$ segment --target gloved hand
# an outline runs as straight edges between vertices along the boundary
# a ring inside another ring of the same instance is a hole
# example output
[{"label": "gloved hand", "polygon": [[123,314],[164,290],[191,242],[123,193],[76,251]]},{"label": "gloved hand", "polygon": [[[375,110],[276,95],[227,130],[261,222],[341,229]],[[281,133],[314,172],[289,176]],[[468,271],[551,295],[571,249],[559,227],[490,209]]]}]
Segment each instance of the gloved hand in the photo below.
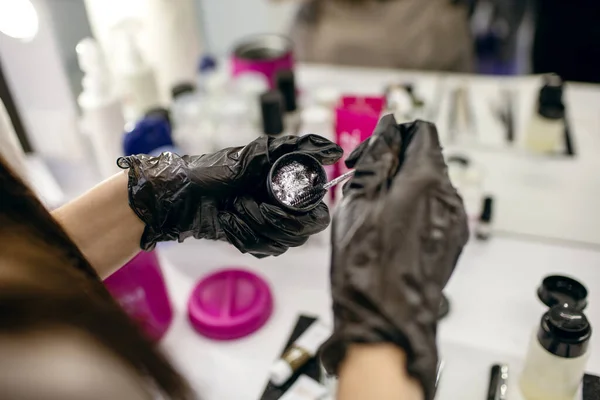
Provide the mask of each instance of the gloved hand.
[{"label": "gloved hand", "polygon": [[123,157],[118,160],[120,168],[129,168],[129,205],[146,225],[141,242],[142,250],[152,249],[157,242],[171,240],[182,241],[191,236],[199,239],[226,240],[243,252],[247,252],[257,257],[283,254],[288,248],[303,245],[310,235],[320,232],[328,226],[330,218],[327,206],[323,202],[306,214],[292,214],[269,203],[266,186],[266,181],[270,167],[279,157],[289,152],[298,151],[310,154],[324,164],[332,164],[341,157],[342,151],[339,146],[317,135],[308,135],[301,137],[288,136],[279,138],[261,137],[244,147],[228,148],[215,153],[201,156],[180,156],[167,152],[157,157],[141,155]]},{"label": "gloved hand", "polygon": [[321,349],[321,358],[329,373],[336,374],[349,345],[353,343],[394,343],[407,353],[407,371],[422,382],[427,400],[432,398],[437,364],[436,333],[438,311],[443,289],[468,238],[467,221],[462,201],[449,180],[436,129],[433,124],[421,121],[398,125],[392,115],[382,117],[376,129],[372,142],[366,141],[348,157],[347,166],[356,169],[354,177],[346,184],[344,197],[338,206],[333,220],[332,241],[333,250],[331,275],[334,321],[334,333]]}]

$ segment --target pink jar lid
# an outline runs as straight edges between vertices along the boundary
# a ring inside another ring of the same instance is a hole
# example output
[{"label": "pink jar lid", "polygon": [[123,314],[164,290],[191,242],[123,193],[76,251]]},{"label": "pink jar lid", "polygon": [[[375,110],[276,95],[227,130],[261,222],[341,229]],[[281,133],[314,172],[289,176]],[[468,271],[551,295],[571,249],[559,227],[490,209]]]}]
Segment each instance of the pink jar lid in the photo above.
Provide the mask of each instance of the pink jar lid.
[{"label": "pink jar lid", "polygon": [[273,304],[271,292],[267,283],[259,276],[251,272],[235,268],[231,268],[216,272],[203,278],[193,290],[188,303],[188,316],[191,323],[197,332],[207,337],[218,340],[230,340],[240,338],[251,334],[263,326],[272,314]]}]

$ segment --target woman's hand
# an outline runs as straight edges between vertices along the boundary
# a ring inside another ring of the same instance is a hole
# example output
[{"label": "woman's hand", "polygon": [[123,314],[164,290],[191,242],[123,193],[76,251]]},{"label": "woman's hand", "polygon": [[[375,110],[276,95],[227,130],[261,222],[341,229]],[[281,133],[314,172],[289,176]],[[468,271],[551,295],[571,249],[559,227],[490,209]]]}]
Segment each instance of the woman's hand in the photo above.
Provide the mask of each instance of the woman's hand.
[{"label": "woman's hand", "polygon": [[408,373],[421,381],[427,400],[432,398],[437,363],[436,332],[438,310],[443,289],[451,275],[468,236],[467,221],[462,201],[449,180],[436,129],[433,124],[420,121],[398,126],[392,115],[382,117],[375,131],[373,140],[364,143],[348,158],[347,165],[356,169],[355,175],[345,188],[345,195],[334,216],[333,231],[333,257],[331,279],[335,327],[333,335],[322,348],[322,359],[329,372],[336,374],[349,346],[355,343],[393,343],[406,352]]},{"label": "woman's hand", "polygon": [[171,240],[182,241],[190,236],[215,240],[226,240],[243,252],[247,252],[259,257],[283,254],[288,248],[303,245],[309,236],[325,229],[330,221],[328,208],[323,202],[307,214],[292,214],[268,202],[266,180],[270,167],[282,155],[295,151],[307,152],[324,164],[333,164],[341,157],[342,151],[339,146],[319,136],[308,135],[300,137],[289,136],[278,138],[262,137],[243,147],[225,149],[215,153],[201,156],[180,156],[170,153],[163,153],[159,158],[142,155],[119,158],[119,166],[129,169],[129,201],[131,207],[146,226],[141,241],[141,247],[147,250],[153,248],[157,242]]}]

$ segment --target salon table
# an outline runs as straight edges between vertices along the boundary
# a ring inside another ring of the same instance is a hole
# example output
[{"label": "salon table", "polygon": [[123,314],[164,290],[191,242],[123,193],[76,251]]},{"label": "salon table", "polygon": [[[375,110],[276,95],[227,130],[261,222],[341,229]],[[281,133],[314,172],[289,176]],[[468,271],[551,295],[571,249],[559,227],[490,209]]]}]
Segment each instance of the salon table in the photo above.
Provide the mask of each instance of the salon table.
[{"label": "salon table", "polygon": [[[468,155],[485,175],[485,190],[496,197],[495,234],[488,242],[470,241],[445,292],[451,303],[451,313],[439,326],[439,344],[446,366],[440,385],[438,400],[475,400],[485,398],[490,364],[503,361],[517,366],[523,358],[533,331],[545,309],[536,296],[536,289],[544,276],[555,273],[573,276],[589,287],[589,303],[586,314],[597,331],[592,338],[592,353],[587,370],[600,376],[600,222],[597,200],[600,196],[600,156],[600,85],[568,84],[566,100],[577,153],[575,158],[533,156],[523,149],[522,135],[534,104],[540,77],[505,78],[300,65],[296,79],[305,94],[321,88],[333,88],[343,93],[381,94],[385,85],[394,82],[413,82],[417,92],[428,102],[440,97],[439,113],[435,117],[446,152]],[[299,314],[310,314],[330,321],[330,302],[328,280],[329,244],[325,233],[301,248],[292,250],[280,257],[257,260],[223,243],[191,241],[181,244],[162,244],[159,250],[169,291],[175,311],[175,319],[161,344],[203,400],[257,400],[266,385],[269,367],[281,351]],[[188,322],[186,305],[193,285],[206,274],[230,266],[247,268],[263,276],[272,288],[275,306],[273,315],[264,327],[246,339],[224,342],[214,341],[198,335]],[[448,89],[468,82],[476,117],[478,137],[451,143],[447,140]],[[501,126],[492,115],[491,104],[497,99],[500,88],[510,88],[516,92],[517,139],[514,145],[505,144]],[[77,168],[53,166],[52,170],[66,198],[72,198],[95,183],[88,177],[77,179]],[[44,192],[44,173],[37,175],[38,192]]]},{"label": "salon table", "polygon": [[[163,246],[160,251],[169,291],[176,311],[174,321],[162,343],[167,352],[204,400],[257,400],[267,383],[269,366],[279,355],[299,314],[316,315],[330,322],[330,303],[328,282],[329,248],[322,236],[301,248],[291,250],[280,257],[258,260],[222,243],[188,242]],[[477,400],[485,398],[490,366],[495,362],[505,362],[517,367],[525,355],[530,338],[546,307],[536,297],[536,289],[544,276],[555,273],[572,275],[586,284],[590,293],[586,314],[594,327],[600,327],[600,251],[498,237],[494,237],[487,242],[470,241],[445,292],[451,303],[451,312],[439,327],[439,343],[446,366],[440,385],[439,400]],[[188,322],[186,304],[194,283],[208,273],[229,266],[243,267],[262,275],[272,287],[275,307],[273,315],[264,327],[247,338],[226,342],[214,341],[198,335]],[[600,355],[592,353],[587,369],[592,373],[600,374]],[[592,352],[600,348],[600,333],[592,336]]]},{"label": "salon table", "polygon": [[[439,326],[439,346],[446,365],[437,398],[441,400],[476,400],[485,398],[491,363],[502,362],[511,364],[513,386],[533,332],[546,308],[537,298],[536,289],[545,275],[566,274],[585,282],[590,293],[586,313],[593,326],[600,327],[600,213],[596,212],[600,189],[600,179],[596,175],[600,162],[596,155],[600,150],[600,86],[569,84],[566,97],[577,153],[576,158],[532,156],[523,149],[522,138],[540,81],[540,77],[494,78],[433,74],[322,66],[300,66],[298,74],[299,85],[307,93],[323,87],[332,87],[344,93],[379,94],[389,82],[415,82],[417,91],[426,99],[433,99],[440,85],[446,88],[465,82],[469,83],[480,139],[445,145],[446,151],[466,154],[484,170],[486,190],[496,197],[496,230],[500,233],[487,242],[470,241],[445,292],[451,302],[451,313]],[[162,344],[204,400],[258,400],[268,380],[268,368],[280,353],[299,314],[310,314],[330,321],[330,304],[328,280],[329,248],[325,232],[322,237],[277,258],[256,260],[222,244],[190,242],[161,249],[166,277],[177,313],[175,320]],[[229,342],[218,342],[196,335],[187,321],[186,304],[192,285],[205,274],[227,266],[241,266],[257,272],[270,283],[275,299],[275,313],[262,329],[245,339]],[[516,94],[517,141],[511,147],[504,142],[501,127],[492,115],[490,106],[501,87],[510,87]],[[445,89],[436,121],[445,143],[448,97]],[[592,354],[587,370],[600,375],[600,356]],[[600,348],[600,335],[594,334],[590,348]]]}]

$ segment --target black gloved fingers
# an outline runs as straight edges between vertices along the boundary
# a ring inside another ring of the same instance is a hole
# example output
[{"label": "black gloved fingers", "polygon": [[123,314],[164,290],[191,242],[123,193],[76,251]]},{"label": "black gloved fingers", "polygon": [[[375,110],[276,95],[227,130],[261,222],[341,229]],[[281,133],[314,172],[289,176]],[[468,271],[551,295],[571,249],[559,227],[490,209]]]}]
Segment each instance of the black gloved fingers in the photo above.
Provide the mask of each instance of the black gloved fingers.
[{"label": "black gloved fingers", "polygon": [[[426,252],[426,257],[432,257],[424,266],[433,269],[424,271],[425,275],[430,277],[439,284],[441,288],[445,287],[455,267],[459,254],[468,240],[468,227],[466,215],[462,201],[455,191],[447,193],[441,187],[428,199],[430,203],[430,230],[424,239],[430,251]],[[446,271],[445,275],[439,273]]]},{"label": "black gloved fingers", "polygon": [[343,156],[343,151],[340,146],[321,136],[311,134],[299,137],[289,136],[273,139],[269,144],[269,151],[271,158],[271,163],[275,162],[276,159],[289,152],[298,151],[308,154],[314,157],[321,163],[325,165],[331,165],[338,161]]},{"label": "black gloved fingers", "polygon": [[308,236],[321,232],[327,228],[330,222],[330,216],[328,207],[324,202],[320,202],[315,208],[306,213],[292,214],[279,207],[270,204],[264,203],[259,206],[263,217],[267,224],[282,235],[290,238]]},{"label": "black gloved fingers", "polygon": [[355,170],[355,174],[344,189],[344,194],[351,192],[349,191],[365,194],[370,196],[376,194],[383,188],[387,188],[390,177],[390,173],[397,161],[390,153],[380,155],[379,160],[362,160]]},{"label": "black gloved fingers", "polygon": [[[282,220],[274,224],[272,220],[266,216],[263,210],[262,204],[258,204],[252,197],[241,197],[234,200],[233,208],[236,216],[246,224],[248,228],[256,232],[267,240],[281,245],[287,247],[297,247],[305,243],[308,238],[308,235],[303,234],[304,224],[294,220],[291,222],[283,216],[284,212],[281,213]],[[293,229],[293,233],[288,231]],[[279,208],[274,206],[275,210]],[[287,226],[293,224],[292,227]]]},{"label": "black gloved fingers", "polygon": [[[377,159],[378,155],[391,150],[391,148],[397,147],[396,154],[399,158],[400,147],[399,144],[401,141],[400,129],[392,113],[382,117],[379,121],[371,136],[363,141],[346,159],[345,163],[348,168],[354,168],[359,161],[361,161],[365,154],[370,154],[373,159]],[[398,146],[392,145],[397,142]],[[385,148],[390,146],[390,149]]]},{"label": "black gloved fingers", "polygon": [[279,207],[265,203],[259,204],[251,197],[241,197],[234,201],[233,208],[237,216],[244,221],[249,228],[272,241],[288,247],[298,247],[305,243],[310,235],[317,233],[325,229],[328,225],[330,221],[329,213],[326,205],[320,204],[314,209],[307,213],[299,214],[292,214]]},{"label": "black gloved fingers", "polygon": [[305,135],[298,138],[297,147],[297,151],[299,151],[311,155],[324,165],[331,165],[337,162],[343,156],[343,150],[339,145],[321,136],[311,134]]},{"label": "black gloved fingers", "polygon": [[403,141],[400,128],[396,123],[395,118],[390,114],[381,118],[371,138],[362,143],[352,156],[354,159],[348,164],[355,168],[355,174],[344,189],[344,193],[354,189],[364,193],[374,194],[379,191],[382,187],[386,187],[397,172],[400,167],[402,147]]},{"label": "black gloved fingers", "polygon": [[276,138],[270,137],[262,137],[253,141],[243,148],[227,149],[221,152],[220,159],[226,158],[228,162],[221,161],[216,163],[222,171],[228,172],[222,168],[230,168],[231,172],[219,174],[225,176],[232,176],[236,185],[240,184],[247,188],[259,184],[263,184],[270,168],[275,161],[282,156],[291,152],[300,151],[313,156],[321,163],[326,165],[335,163],[342,156],[343,152],[340,146],[322,137],[315,135],[306,135],[301,137],[291,136],[285,136]]},{"label": "black gloved fingers", "polygon": [[286,252],[288,247],[276,242],[270,240],[251,229],[243,220],[231,212],[221,212],[218,217],[221,226],[226,235],[228,241],[243,253],[249,253],[258,258],[263,258],[269,256],[277,256]]},{"label": "black gloved fingers", "polygon": [[406,173],[416,169],[420,171],[425,171],[422,164],[424,163],[430,166],[433,171],[440,173],[446,169],[441,150],[438,133],[434,124],[423,121],[418,121],[398,126],[392,114],[381,118],[373,134],[374,138],[365,140],[346,160],[346,165],[350,168],[360,169],[362,164],[368,164],[382,158],[384,154],[389,154],[393,161],[390,167],[390,177],[401,170]]},{"label": "black gloved fingers", "polygon": [[412,123],[403,125],[403,134],[407,143],[405,149],[403,156],[403,161],[401,169],[403,173],[409,172],[420,169],[425,164],[431,167],[437,173],[445,173],[447,168],[443,158],[442,151],[436,126],[432,123],[421,121],[416,121]]},{"label": "black gloved fingers", "polygon": [[369,144],[371,138],[367,138],[367,139],[360,143],[348,156],[345,161],[345,163],[346,167],[350,169],[354,168],[354,167],[367,148]]}]

